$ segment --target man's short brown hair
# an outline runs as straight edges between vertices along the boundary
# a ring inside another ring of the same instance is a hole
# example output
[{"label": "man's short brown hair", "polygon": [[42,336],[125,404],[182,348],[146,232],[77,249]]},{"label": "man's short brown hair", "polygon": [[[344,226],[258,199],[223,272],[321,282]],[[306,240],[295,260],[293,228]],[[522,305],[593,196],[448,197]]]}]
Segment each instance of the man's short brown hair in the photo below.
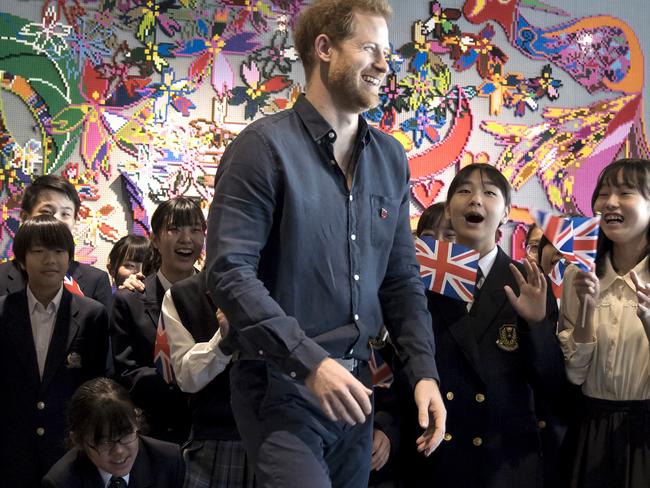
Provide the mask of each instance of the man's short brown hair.
[{"label": "man's short brown hair", "polygon": [[303,10],[299,17],[293,33],[295,47],[299,54],[308,80],[315,65],[314,40],[321,34],[327,35],[334,45],[352,35],[354,30],[354,13],[358,12],[374,14],[383,17],[387,22],[392,14],[392,9],[386,0],[316,0],[312,5]]}]

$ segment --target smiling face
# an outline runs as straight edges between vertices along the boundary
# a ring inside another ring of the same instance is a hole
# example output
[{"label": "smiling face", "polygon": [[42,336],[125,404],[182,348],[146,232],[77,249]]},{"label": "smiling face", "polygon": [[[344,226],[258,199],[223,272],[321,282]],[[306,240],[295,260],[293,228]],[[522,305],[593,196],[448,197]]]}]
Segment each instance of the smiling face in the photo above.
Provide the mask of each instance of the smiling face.
[{"label": "smiling face", "polygon": [[123,477],[130,473],[134,462],[137,456],[139,445],[137,433],[134,433],[123,436],[119,439],[115,439],[110,441],[106,440],[99,443],[95,447],[85,443],[84,449],[89,459],[96,467],[117,477]]},{"label": "smiling face", "polygon": [[446,216],[451,219],[451,225],[456,234],[456,242],[479,251],[481,257],[493,249],[496,243],[495,237],[497,229],[501,224],[506,222],[510,209],[506,205],[503,193],[497,185],[490,180],[485,172],[477,169],[472,171],[456,187],[453,195],[448,195],[447,204],[445,211]]},{"label": "smiling face", "polygon": [[650,223],[650,201],[644,197],[640,191],[629,182],[625,183],[621,169],[611,181],[605,181],[600,187],[596,195],[593,206],[594,213],[601,214],[601,228],[607,237],[616,244],[623,244],[633,242],[644,248],[648,241],[648,227]]},{"label": "smiling face", "polygon": [[181,226],[169,225],[153,238],[152,242],[161,255],[161,269],[166,278],[172,282],[191,276],[194,265],[200,254],[203,246],[205,235],[205,231],[201,223],[198,222],[194,225],[187,225]]},{"label": "smiling face", "polygon": [[543,247],[539,261],[544,274],[548,275],[556,264],[562,259],[562,253],[555,248],[552,244],[548,243]]},{"label": "smiling face", "polygon": [[379,89],[384,79],[388,69],[386,57],[390,50],[388,38],[388,29],[386,21],[383,17],[367,13],[355,12],[354,17],[354,30],[351,36],[332,46],[327,81],[327,90],[339,108],[347,112],[356,114],[361,113],[379,104]]}]

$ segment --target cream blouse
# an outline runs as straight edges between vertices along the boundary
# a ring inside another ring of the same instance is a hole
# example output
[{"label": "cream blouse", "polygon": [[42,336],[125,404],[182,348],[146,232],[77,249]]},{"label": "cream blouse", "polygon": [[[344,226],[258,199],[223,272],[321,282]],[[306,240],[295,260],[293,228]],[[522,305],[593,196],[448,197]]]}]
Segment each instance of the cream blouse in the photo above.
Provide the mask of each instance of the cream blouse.
[{"label": "cream blouse", "polygon": [[[650,399],[650,344],[640,319],[636,316],[637,308],[636,290],[629,274],[620,277],[613,268],[609,254],[605,258],[605,274],[600,280],[600,298],[596,306],[594,327],[595,341],[590,343],[575,343],[572,333],[574,327],[579,327],[582,315],[578,298],[573,284],[573,280],[578,269],[572,265],[567,269],[564,280],[558,338],[564,355],[568,379],[574,384],[581,385],[584,394],[591,397],[610,400],[643,400]],[[648,256],[634,268],[642,281],[646,282],[650,281],[648,270]]]}]

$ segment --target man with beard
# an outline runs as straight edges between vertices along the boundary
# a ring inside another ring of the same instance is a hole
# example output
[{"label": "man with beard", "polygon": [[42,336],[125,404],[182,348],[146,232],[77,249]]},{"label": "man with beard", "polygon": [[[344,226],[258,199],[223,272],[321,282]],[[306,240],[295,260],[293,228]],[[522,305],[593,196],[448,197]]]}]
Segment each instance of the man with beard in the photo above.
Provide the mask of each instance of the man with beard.
[{"label": "man with beard", "polygon": [[369,342],[385,324],[404,364],[418,408],[423,434],[418,440],[418,449],[428,455],[442,440],[446,415],[438,388],[431,326],[409,227],[409,171],[404,151],[396,140],[367,125],[360,113],[378,104],[379,89],[388,68],[385,58],[389,51],[387,20],[392,11],[385,0],[317,0],[301,14],[293,34],[307,77],[306,91],[290,110],[251,123],[225,151],[218,170],[208,229],[207,260],[208,289],[231,323],[231,332],[222,345],[235,351],[231,377],[233,411],[246,449],[255,466],[258,485],[265,487],[359,487],[367,485],[372,445],[372,393],[368,360],[370,356]]}]

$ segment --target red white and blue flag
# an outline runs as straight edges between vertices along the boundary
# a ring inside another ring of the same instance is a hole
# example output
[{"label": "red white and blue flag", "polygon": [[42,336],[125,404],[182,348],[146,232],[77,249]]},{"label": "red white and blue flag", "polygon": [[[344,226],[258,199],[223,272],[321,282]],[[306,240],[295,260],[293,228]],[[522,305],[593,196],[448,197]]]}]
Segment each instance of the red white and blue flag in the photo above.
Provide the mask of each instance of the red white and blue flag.
[{"label": "red white and blue flag", "polygon": [[76,280],[70,276],[66,274],[63,280],[64,287],[71,293],[80,296],[84,296],[84,294]]},{"label": "red white and blue flag", "polygon": [[171,384],[175,381],[175,379],[171,362],[171,356],[168,338],[164,323],[163,315],[161,313],[158,323],[154,351],[154,363],[157,373],[164,379],[166,383]]},{"label": "red white and blue flag", "polygon": [[420,274],[426,289],[466,302],[471,302],[473,298],[478,266],[479,252],[455,243],[444,241],[438,241],[428,236],[415,239],[416,255],[420,268]]},{"label": "red white and blue flag", "polygon": [[570,261],[584,271],[591,271],[594,267],[596,256],[600,222],[600,215],[592,218],[586,217],[571,217],[573,229],[573,252],[571,256],[567,256]]},{"label": "red white and blue flag", "polygon": [[549,279],[550,277],[552,291],[556,299],[559,308],[562,295],[564,274],[570,262],[564,259],[560,259],[551,270],[549,274]]},{"label": "red white and blue flag", "polygon": [[573,253],[573,229],[572,220],[559,215],[554,215],[548,212],[537,210],[535,213],[535,218],[539,226],[542,230],[544,234],[554,247],[567,256]]},{"label": "red white and blue flag", "polygon": [[368,364],[372,374],[372,378],[373,386],[380,387],[389,387],[393,380],[393,374],[391,369],[387,363],[386,363],[378,350],[371,348],[371,357]]}]

